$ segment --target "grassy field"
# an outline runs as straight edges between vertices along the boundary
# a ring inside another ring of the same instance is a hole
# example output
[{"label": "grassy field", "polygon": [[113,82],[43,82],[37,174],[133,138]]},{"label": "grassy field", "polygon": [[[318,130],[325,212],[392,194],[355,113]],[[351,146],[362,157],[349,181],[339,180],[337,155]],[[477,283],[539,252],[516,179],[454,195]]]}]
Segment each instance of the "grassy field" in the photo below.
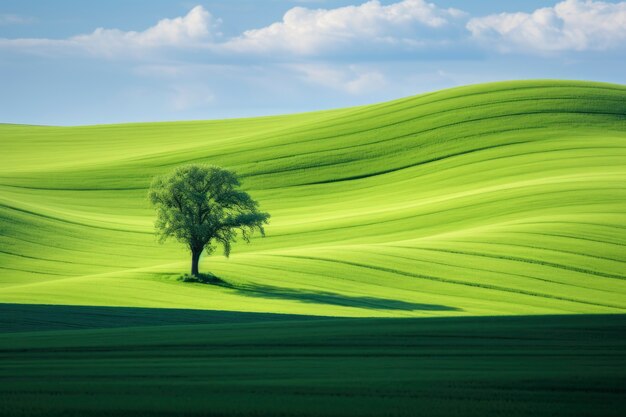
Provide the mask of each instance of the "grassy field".
[{"label": "grassy field", "polygon": [[[64,127],[0,125],[0,416],[30,416],[338,416],[622,416],[626,382],[626,86],[586,82],[527,81],[468,86],[369,106],[294,115],[233,120]],[[265,238],[237,244],[230,259],[217,256],[202,259],[201,270],[210,271],[226,282],[221,286],[181,282],[176,279],[190,268],[189,254],[177,243],[158,244],[153,232],[154,215],[145,196],[152,177],[189,162],[211,163],[238,171],[245,189],[273,216]]]},{"label": "grassy field", "polygon": [[[0,302],[183,308],[339,316],[432,316],[618,313],[626,310],[626,86],[587,82],[525,81],[462,87],[370,106],[294,115],[232,120],[67,127],[0,125]],[[237,244],[230,260],[217,256],[201,260],[201,270],[212,271],[231,285],[222,287],[180,283],[175,278],[189,268],[189,254],[175,242],[160,246],[153,235],[154,214],[147,203],[146,189],[152,177],[188,162],[206,162],[237,170],[246,188],[273,217],[265,239],[254,239],[251,245]]]},{"label": "grassy field", "polygon": [[[40,317],[43,321],[74,317],[68,328],[80,330],[33,331],[0,334],[0,415],[15,416],[194,416],[439,416],[443,417],[526,416],[623,416],[626,391],[626,315],[593,315],[379,319],[367,318],[301,319],[291,316],[278,320],[253,314],[243,323],[237,313],[217,313],[213,324],[185,324],[105,329],[108,325],[118,325],[120,314],[153,319],[155,323],[170,317],[165,309],[142,311],[69,307],[22,307],[20,316]],[[32,330],[32,320],[21,319],[25,329]],[[182,311],[172,314],[183,323],[186,314]],[[197,322],[197,313],[189,312],[189,322]],[[7,321],[5,316],[0,316],[0,325]]]}]

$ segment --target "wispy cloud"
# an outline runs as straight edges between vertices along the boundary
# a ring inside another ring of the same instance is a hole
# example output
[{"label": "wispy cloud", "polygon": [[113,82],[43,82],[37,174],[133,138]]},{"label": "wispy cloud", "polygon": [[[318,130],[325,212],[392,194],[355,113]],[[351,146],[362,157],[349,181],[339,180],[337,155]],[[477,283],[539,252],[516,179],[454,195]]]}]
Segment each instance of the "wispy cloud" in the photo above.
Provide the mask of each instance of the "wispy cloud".
[{"label": "wispy cloud", "polygon": [[31,23],[35,20],[30,17],[13,14],[0,14],[0,26],[7,25],[26,24]]},{"label": "wispy cloud", "polygon": [[114,29],[97,28],[92,33],[79,35],[64,39],[31,38],[13,39],[0,39],[0,46],[22,49],[31,52],[43,51],[47,55],[60,51],[79,51],[87,52],[95,56],[112,57],[149,52],[155,49],[167,47],[174,48],[189,48],[200,47],[214,41],[219,36],[218,27],[221,21],[215,18],[201,6],[195,6],[185,16],[168,19],[162,19],[153,26],[141,31],[125,31]]},{"label": "wispy cloud", "polygon": [[334,66],[327,64],[294,64],[287,67],[297,75],[297,76],[307,82],[356,95],[372,92],[384,88],[387,84],[387,80],[383,73],[379,71],[369,69],[354,65],[349,65],[346,67]]},{"label": "wispy cloud", "polygon": [[178,111],[182,111],[195,108],[202,108],[213,103],[215,99],[215,95],[210,88],[203,84],[183,84],[181,85],[175,85],[171,86],[171,93],[170,102],[174,110]]}]

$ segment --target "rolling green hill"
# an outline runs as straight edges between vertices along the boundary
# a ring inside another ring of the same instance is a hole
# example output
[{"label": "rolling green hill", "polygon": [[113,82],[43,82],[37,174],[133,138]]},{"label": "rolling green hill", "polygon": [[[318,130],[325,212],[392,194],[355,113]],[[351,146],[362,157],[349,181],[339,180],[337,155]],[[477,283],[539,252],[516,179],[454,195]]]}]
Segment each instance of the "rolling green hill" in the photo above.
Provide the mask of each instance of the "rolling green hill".
[{"label": "rolling green hill", "polygon": [[[369,106],[294,115],[233,120],[64,127],[0,125],[0,302],[185,308],[341,316],[431,316],[594,313],[626,312],[626,86],[597,83],[561,81],[524,81],[462,87]],[[178,282],[176,277],[189,268],[189,256],[178,243],[158,244],[153,233],[154,214],[147,203],[146,190],[152,177],[188,162],[214,163],[238,171],[245,187],[273,217],[265,239],[254,239],[251,245],[237,244],[230,259],[217,256],[203,259],[200,267],[225,279],[231,286],[219,287]]]}]

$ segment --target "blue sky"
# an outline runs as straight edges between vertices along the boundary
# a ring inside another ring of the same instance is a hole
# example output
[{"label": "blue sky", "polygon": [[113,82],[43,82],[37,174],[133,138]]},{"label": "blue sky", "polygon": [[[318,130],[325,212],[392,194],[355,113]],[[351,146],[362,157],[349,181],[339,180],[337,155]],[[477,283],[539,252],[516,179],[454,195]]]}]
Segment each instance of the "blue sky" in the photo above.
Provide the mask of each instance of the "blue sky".
[{"label": "blue sky", "polygon": [[0,122],[63,125],[144,121],[206,119],[288,113],[372,103],[459,85],[510,79],[549,78],[595,80],[624,84],[626,76],[626,1],[565,0],[561,1],[523,1],[387,0],[375,1],[291,0],[168,1],[160,0],[58,1],[2,0],[0,12]]}]

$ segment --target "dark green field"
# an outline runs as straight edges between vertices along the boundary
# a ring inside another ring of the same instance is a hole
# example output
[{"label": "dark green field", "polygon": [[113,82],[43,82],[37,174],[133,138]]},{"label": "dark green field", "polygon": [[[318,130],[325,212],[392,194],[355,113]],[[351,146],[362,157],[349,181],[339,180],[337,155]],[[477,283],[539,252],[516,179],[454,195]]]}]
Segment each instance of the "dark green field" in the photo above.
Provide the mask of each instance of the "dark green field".
[{"label": "dark green field", "polygon": [[[626,387],[626,315],[599,315],[437,318],[425,319],[332,319],[183,310],[3,305],[0,310],[0,416],[112,416],[177,415],[310,416],[623,416]],[[141,327],[116,327],[125,324]]]}]

